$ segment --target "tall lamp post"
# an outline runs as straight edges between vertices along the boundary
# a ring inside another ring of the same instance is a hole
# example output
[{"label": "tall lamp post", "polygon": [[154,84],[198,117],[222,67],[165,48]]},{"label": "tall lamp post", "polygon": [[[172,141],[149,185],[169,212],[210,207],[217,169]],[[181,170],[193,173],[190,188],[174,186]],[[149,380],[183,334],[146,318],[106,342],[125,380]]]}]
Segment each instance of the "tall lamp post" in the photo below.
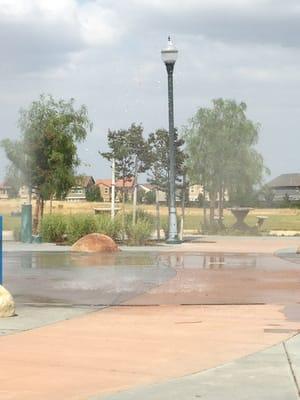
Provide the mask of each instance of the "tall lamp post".
[{"label": "tall lamp post", "polygon": [[166,66],[168,77],[168,100],[169,122],[169,232],[168,236],[167,243],[171,244],[175,244],[180,243],[178,236],[177,228],[176,205],[175,173],[176,165],[175,143],[174,120],[173,86],[173,72],[178,53],[178,51],[173,44],[169,35],[168,40],[168,46],[161,51],[162,59]]}]

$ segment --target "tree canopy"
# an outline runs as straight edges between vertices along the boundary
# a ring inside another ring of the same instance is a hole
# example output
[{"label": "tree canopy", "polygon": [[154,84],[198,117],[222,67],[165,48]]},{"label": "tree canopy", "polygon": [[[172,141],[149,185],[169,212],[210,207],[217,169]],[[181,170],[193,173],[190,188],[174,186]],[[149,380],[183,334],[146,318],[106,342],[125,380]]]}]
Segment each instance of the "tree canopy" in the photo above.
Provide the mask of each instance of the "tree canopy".
[{"label": "tree canopy", "polygon": [[87,108],[83,105],[76,109],[74,103],[74,99],[57,101],[50,95],[41,95],[39,99],[31,104],[28,109],[24,109],[20,111],[19,125],[21,132],[21,138],[15,142],[9,139],[2,140],[1,144],[5,151],[8,158],[17,170],[21,171],[25,184],[35,189],[38,199],[43,201],[54,195],[57,197],[64,197],[75,182],[75,171],[80,162],[77,153],[77,143],[82,141],[86,138],[87,132],[91,130],[92,126],[88,117]]},{"label": "tree canopy", "polygon": [[115,160],[116,176],[124,181],[135,176],[136,173],[140,173],[145,171],[147,167],[147,148],[146,143],[143,137],[143,128],[141,124],[133,124],[128,129],[112,130],[108,130],[108,144],[110,151],[106,152],[99,152],[103,157],[110,161]]},{"label": "tree canopy", "polygon": [[215,99],[212,108],[200,108],[184,130],[184,136],[186,143],[187,160],[189,175],[192,182],[202,184],[210,196],[211,208],[214,208],[214,203],[218,196],[218,203],[223,208],[224,195],[225,191],[232,202],[240,202],[241,198],[245,199],[247,195],[257,185],[261,183],[263,175],[267,170],[264,165],[262,157],[254,147],[257,143],[260,126],[247,118],[246,113],[247,108],[245,102],[238,103],[233,100]]},{"label": "tree canopy", "polygon": [[[148,168],[147,172],[148,176],[148,181],[159,189],[166,192],[168,191],[169,175],[169,132],[164,129],[159,129],[149,135],[147,142],[148,150]],[[177,183],[180,183],[184,170],[185,156],[183,149],[184,140],[182,138],[178,138],[178,133],[175,129],[175,143],[176,165],[175,178]]]}]

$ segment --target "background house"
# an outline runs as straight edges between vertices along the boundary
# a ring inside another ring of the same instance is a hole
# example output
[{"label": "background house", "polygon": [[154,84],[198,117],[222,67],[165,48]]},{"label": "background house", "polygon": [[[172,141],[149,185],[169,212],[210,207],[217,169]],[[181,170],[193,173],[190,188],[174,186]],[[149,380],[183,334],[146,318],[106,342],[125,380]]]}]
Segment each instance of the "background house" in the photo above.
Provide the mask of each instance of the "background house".
[{"label": "background house", "polygon": [[9,195],[10,187],[3,183],[1,184],[0,185],[0,199],[8,199],[9,197]]},{"label": "background house", "polygon": [[[99,187],[100,191],[102,197],[104,202],[110,202],[111,200],[112,186],[112,180],[110,179],[97,179],[95,184]],[[130,179],[126,179],[124,183],[124,188],[126,199],[131,202],[133,196],[134,186],[134,180],[135,179],[131,178]],[[117,203],[122,201],[123,180],[122,179],[118,179],[115,183],[115,195]]]},{"label": "background house", "polygon": [[87,191],[90,188],[94,185],[95,185],[95,181],[93,177],[91,176],[81,176],[76,178],[76,185],[73,187],[71,189],[68,193],[65,199],[67,201],[86,201],[86,197]]},{"label": "background house", "polygon": [[202,195],[203,195],[203,186],[199,184],[189,185],[189,201],[191,202],[195,202],[199,200],[199,196]]},{"label": "background house", "polygon": [[286,200],[295,201],[300,201],[300,173],[291,173],[289,174],[283,174],[277,177],[271,181],[267,184],[274,192],[274,201],[282,201]]}]

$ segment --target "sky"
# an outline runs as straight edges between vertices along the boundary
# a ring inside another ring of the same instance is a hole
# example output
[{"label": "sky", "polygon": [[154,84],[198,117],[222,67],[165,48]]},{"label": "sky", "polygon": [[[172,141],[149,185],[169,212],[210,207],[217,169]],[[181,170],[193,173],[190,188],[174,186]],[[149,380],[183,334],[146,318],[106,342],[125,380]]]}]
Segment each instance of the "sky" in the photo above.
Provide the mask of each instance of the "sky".
[{"label": "sky", "polygon": [[[0,45],[1,51],[0,74],[0,138],[17,138],[20,134],[18,126],[19,110],[27,107],[43,93],[66,99],[75,98],[78,106],[85,103],[94,126],[86,141],[79,145],[79,155],[82,161],[79,173],[91,174],[96,178],[110,177],[110,165],[97,153],[107,149],[106,138],[108,129],[127,128],[134,122],[143,124],[145,136],[157,128],[167,127],[167,76],[160,54],[170,34],[179,52],[174,72],[175,124],[180,130],[200,107],[210,107],[212,99],[221,97],[245,102],[248,106],[247,117],[261,124],[259,143],[257,147],[274,177],[282,173],[299,172],[300,86],[300,0],[71,0],[0,0]],[[0,149],[0,179],[4,179],[7,162],[4,152]]]}]

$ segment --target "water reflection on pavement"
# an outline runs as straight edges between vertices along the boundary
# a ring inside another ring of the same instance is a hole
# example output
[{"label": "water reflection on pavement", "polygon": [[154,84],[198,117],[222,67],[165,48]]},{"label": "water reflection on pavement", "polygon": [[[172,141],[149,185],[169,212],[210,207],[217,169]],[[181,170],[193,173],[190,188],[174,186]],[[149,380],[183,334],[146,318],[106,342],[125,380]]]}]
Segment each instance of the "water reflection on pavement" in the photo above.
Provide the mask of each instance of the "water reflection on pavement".
[{"label": "water reflection on pavement", "polygon": [[23,252],[24,253],[7,253],[4,260],[5,270],[5,285],[13,294],[16,301],[26,303],[59,303],[77,305],[108,305],[119,304],[130,298],[146,291],[170,279],[177,273],[166,265],[158,266],[159,257],[147,254],[132,254],[128,252],[101,254],[57,253],[53,252],[45,253]]},{"label": "water reflection on pavement", "polygon": [[59,303],[71,305],[108,305],[127,304],[138,305],[161,304],[216,304],[297,303],[300,287],[299,265],[271,255],[244,254],[154,253],[126,251],[112,254],[86,254],[54,252],[35,253],[31,252],[6,253],[4,260],[5,285],[13,294],[18,303]]}]

